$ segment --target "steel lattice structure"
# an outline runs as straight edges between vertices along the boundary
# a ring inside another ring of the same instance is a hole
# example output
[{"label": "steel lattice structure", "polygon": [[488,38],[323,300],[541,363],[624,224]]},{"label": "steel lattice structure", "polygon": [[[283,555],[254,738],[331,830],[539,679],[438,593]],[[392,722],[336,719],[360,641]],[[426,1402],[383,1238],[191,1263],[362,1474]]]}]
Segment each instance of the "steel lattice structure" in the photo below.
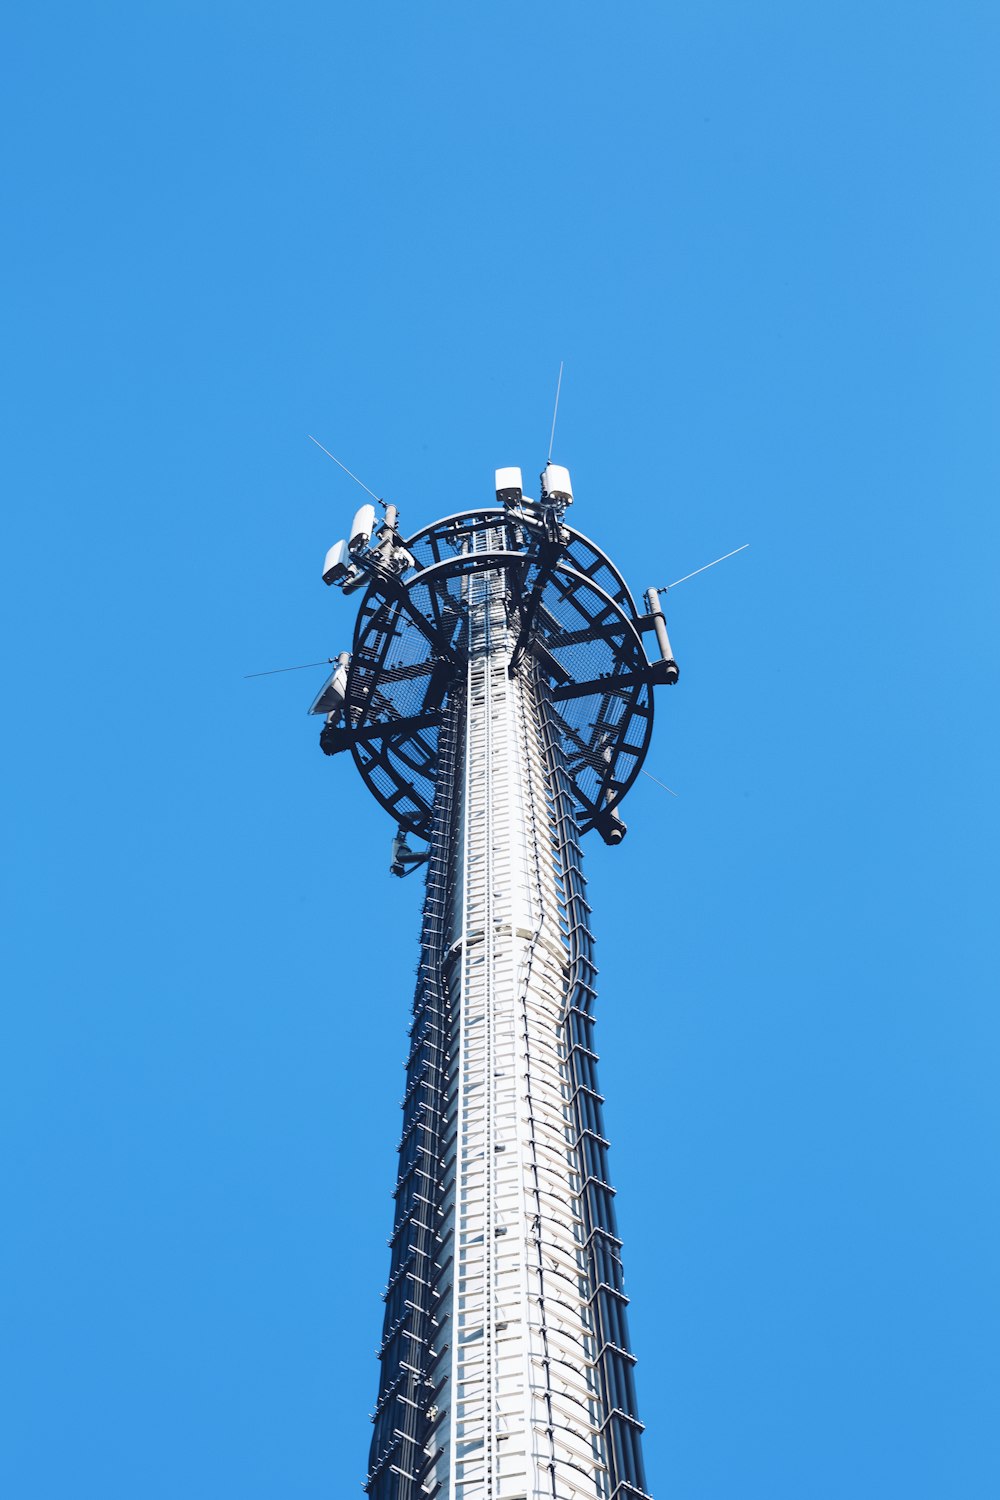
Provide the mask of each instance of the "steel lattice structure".
[{"label": "steel lattice structure", "polygon": [[[653,685],[678,679],[657,594],[650,590],[642,617],[620,575],[596,546],[564,524],[571,495],[567,471],[548,465],[538,504],[522,497],[519,471],[498,471],[498,507],[456,514],[402,542],[393,506],[376,533],[372,506],[358,512],[350,541],[330,550],[324,578],[363,591],[353,643],[312,707],[326,717],[320,740],[328,754],[349,748],[371,791],[399,823],[391,867],[397,875],[426,864],[426,893],[405,1094],[378,1389],[366,1491],[375,1500],[609,1500],[646,1494],[620,1256],[593,1040],[596,973],[579,837],[593,827],[612,845],[625,835],[617,807],[638,773],[653,731]],[[648,661],[641,636],[655,630],[660,658]]]}]

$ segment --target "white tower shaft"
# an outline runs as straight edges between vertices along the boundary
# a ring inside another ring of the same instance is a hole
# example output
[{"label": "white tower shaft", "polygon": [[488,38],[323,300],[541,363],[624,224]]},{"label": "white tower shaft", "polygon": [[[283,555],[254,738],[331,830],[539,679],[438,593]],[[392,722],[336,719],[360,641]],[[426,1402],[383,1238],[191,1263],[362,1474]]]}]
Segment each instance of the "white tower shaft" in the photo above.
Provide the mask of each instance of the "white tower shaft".
[{"label": "white tower shaft", "polygon": [[593,1319],[588,1305],[583,1223],[575,1197],[580,1187],[564,1023],[568,983],[566,916],[549,772],[535,686],[528,675],[507,673],[515,640],[506,618],[504,579],[486,572],[469,579],[470,641],[460,813],[462,878],[457,889],[452,947],[460,993],[455,1051],[455,1150],[449,1207],[455,1219],[449,1385],[439,1400],[449,1408],[449,1441],[438,1472],[454,1500],[503,1500],[552,1495],[593,1499],[607,1493],[607,1470],[595,1421],[598,1414]]},{"label": "white tower shaft", "polygon": [[[607,739],[633,732],[632,754],[639,757],[649,724],[627,717],[621,692],[600,667],[607,660],[621,671],[632,626],[594,577],[609,567],[590,544],[578,539],[573,559],[587,566],[556,576],[554,555],[540,554],[531,577],[512,585],[517,530],[502,512],[441,532],[402,604],[373,594],[365,605],[352,667],[354,692],[381,706],[404,694],[412,736],[362,762],[377,793],[416,806],[428,762],[420,734],[443,655],[449,687],[436,733],[426,898],[407,1078],[379,1387],[367,1484],[370,1500],[647,1500],[620,1260],[593,1046],[594,964],[578,842],[581,803],[595,827],[611,787]],[[524,650],[532,620],[573,664],[581,644],[594,677],[573,700],[539,642]],[[427,657],[430,635],[445,647]],[[576,719],[558,703],[580,703]]]}]

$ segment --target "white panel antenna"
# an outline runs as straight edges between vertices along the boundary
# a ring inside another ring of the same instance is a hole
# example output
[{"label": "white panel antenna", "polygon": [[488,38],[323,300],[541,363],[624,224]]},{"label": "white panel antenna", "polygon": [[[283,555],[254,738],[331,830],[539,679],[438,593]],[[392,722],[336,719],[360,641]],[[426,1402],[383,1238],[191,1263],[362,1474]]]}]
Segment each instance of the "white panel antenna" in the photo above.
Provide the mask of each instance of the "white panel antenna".
[{"label": "white panel antenna", "polygon": [[351,560],[350,551],[346,540],[340,540],[329,549],[325,558],[322,576],[324,583],[331,585],[340,581],[347,575],[351,567]]},{"label": "white panel antenna", "polygon": [[375,510],[373,505],[369,503],[361,506],[356,513],[351,525],[349,546],[352,553],[367,545],[371,539],[375,525]]}]

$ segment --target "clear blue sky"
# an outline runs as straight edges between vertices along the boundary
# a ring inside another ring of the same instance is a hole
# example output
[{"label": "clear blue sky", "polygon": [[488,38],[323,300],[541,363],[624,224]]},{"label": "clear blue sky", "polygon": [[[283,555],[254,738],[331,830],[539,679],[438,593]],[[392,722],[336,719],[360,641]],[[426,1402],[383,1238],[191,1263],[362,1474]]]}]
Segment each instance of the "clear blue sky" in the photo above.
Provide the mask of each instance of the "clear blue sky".
[{"label": "clear blue sky", "polygon": [[310,1500],[359,1493],[370,1432],[420,887],[387,878],[391,825],[346,763],[322,758],[305,711],[320,673],[244,681],[241,674],[330,655],[348,645],[352,604],[322,587],[319,566],[359,495],[306,438],[312,431],[417,525],[488,498],[495,464],[542,465],[558,360],[566,361],[556,458],[572,467],[578,526],[607,546],[636,590],[670,579],[747,540],[752,549],[673,594],[669,618],[683,680],[663,702],[648,768],[680,793],[676,801],[643,777],[625,807],[631,836],[616,852],[587,840],[602,984],[599,1030],[652,1484],[658,1500],[979,1500],[1000,1493],[995,906],[996,571],[998,470],[998,8],[985,0],[623,4],[175,3],[20,6],[5,40],[6,642],[9,925],[2,1114],[7,1159],[0,1279],[7,1306],[0,1488],[14,1500]]}]

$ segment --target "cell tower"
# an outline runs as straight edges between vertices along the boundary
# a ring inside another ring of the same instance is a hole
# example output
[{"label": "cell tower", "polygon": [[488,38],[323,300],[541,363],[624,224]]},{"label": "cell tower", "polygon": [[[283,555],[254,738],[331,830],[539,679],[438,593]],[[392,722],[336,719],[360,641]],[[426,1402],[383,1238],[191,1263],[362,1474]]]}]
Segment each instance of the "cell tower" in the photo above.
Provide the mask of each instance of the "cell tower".
[{"label": "cell tower", "polygon": [[[369,789],[397,823],[390,870],[399,877],[424,864],[426,892],[406,1083],[378,1388],[366,1492],[374,1500],[609,1500],[646,1494],[620,1255],[593,1041],[596,972],[579,841],[592,828],[613,846],[626,835],[617,809],[642,767],[653,727],[653,687],[678,680],[657,590],[648,590],[643,615],[608,557],[564,522],[573,497],[567,469],[549,462],[541,475],[540,500],[525,497],[518,468],[496,470],[496,506],[452,515],[402,540],[395,506],[364,506],[326,559],[323,581],[362,595],[353,641],[309,711],[325,716],[320,742],[327,755],[349,750]],[[658,644],[657,660],[648,660],[641,639],[650,631]]]}]

